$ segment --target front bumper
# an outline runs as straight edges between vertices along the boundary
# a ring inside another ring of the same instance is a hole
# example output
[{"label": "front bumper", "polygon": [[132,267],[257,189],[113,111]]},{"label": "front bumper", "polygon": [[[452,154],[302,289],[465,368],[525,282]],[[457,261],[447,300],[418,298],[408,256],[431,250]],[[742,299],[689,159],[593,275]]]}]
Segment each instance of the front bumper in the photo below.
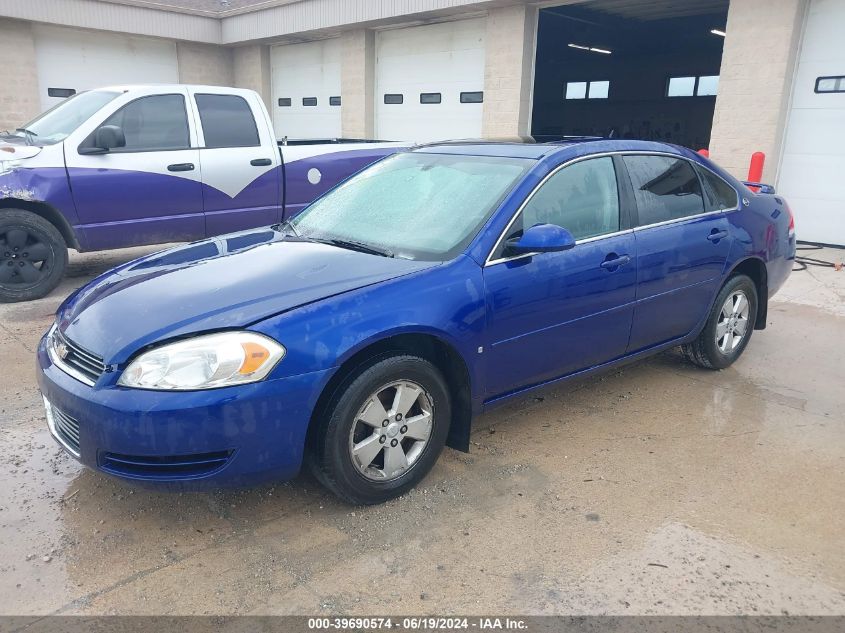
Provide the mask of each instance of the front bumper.
[{"label": "front bumper", "polygon": [[86,466],[127,479],[173,484],[198,489],[221,485],[246,485],[268,480],[284,480],[295,476],[300,471],[308,425],[319,394],[331,374],[329,370],[221,389],[189,392],[167,392],[130,389],[115,386],[116,376],[105,374],[94,387],[84,384],[52,364],[43,338],[37,352],[39,386],[44,397],[53,408],[53,417],[59,414],[76,425],[76,435],[57,432],[55,422],[50,425],[52,433],[63,447]]}]

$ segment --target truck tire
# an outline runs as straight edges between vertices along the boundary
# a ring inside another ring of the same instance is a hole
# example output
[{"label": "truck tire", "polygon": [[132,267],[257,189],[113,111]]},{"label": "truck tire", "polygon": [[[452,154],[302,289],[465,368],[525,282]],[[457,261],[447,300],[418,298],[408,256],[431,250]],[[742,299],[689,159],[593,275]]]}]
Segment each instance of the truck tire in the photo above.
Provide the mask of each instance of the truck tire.
[{"label": "truck tire", "polygon": [[66,242],[56,227],[43,218],[32,212],[18,209],[2,209],[0,213],[0,302],[5,303],[28,301],[44,297],[59,284],[67,267],[68,255]]}]

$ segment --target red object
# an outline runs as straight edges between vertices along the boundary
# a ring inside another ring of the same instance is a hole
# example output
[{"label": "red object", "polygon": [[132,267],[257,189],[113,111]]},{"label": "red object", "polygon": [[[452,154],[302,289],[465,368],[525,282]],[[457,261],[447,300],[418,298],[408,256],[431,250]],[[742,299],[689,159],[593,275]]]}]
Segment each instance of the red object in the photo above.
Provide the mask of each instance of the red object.
[{"label": "red object", "polygon": [[698,153],[703,156],[707,158],[709,158],[710,157],[709,150],[705,148],[698,150]]},{"label": "red object", "polygon": [[749,182],[754,182],[758,183],[762,181],[763,171],[765,160],[765,154],[762,152],[756,152],[752,154],[749,168],[748,179]]}]

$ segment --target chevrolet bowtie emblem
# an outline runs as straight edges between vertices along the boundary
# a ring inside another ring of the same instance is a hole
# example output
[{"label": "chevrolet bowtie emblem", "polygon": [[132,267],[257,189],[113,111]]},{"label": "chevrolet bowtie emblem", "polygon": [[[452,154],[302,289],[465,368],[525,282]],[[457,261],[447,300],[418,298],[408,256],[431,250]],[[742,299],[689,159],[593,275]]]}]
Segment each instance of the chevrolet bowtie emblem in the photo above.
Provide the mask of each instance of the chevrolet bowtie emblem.
[{"label": "chevrolet bowtie emblem", "polygon": [[69,351],[67,345],[62,342],[58,342],[55,346],[55,350],[58,356],[63,360],[67,358]]}]

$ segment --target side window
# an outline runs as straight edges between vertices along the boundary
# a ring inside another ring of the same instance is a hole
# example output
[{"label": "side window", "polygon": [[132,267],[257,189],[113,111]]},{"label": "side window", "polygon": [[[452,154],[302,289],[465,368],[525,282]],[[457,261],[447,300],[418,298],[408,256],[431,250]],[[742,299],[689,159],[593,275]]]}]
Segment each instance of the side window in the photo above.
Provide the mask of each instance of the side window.
[{"label": "side window", "polygon": [[622,157],[631,180],[639,214],[639,226],[648,225],[695,215],[705,212],[704,201],[698,176],[688,161],[664,156],[638,155],[630,155]]},{"label": "side window", "polygon": [[698,170],[703,182],[707,204],[707,210],[712,211],[737,208],[738,204],[738,196],[735,190],[726,182],[721,178],[708,170],[699,166]]},{"label": "side window", "polygon": [[254,147],[260,145],[259,136],[253,114],[246,100],[241,97],[233,95],[203,94],[196,94],[195,98],[199,113],[205,139],[205,148],[217,148]]},{"label": "side window", "polygon": [[525,228],[544,223],[554,224],[568,229],[577,240],[617,232],[620,228],[619,200],[615,169],[611,157],[603,157],[580,161],[563,168],[546,181],[525,206],[520,216],[511,228],[507,239],[518,236]]},{"label": "side window", "polygon": [[122,152],[186,149],[190,146],[188,124],[184,96],[176,94],[142,97],[129,103],[108,118],[102,125],[113,125],[121,127],[126,139],[125,147],[113,151]]}]

